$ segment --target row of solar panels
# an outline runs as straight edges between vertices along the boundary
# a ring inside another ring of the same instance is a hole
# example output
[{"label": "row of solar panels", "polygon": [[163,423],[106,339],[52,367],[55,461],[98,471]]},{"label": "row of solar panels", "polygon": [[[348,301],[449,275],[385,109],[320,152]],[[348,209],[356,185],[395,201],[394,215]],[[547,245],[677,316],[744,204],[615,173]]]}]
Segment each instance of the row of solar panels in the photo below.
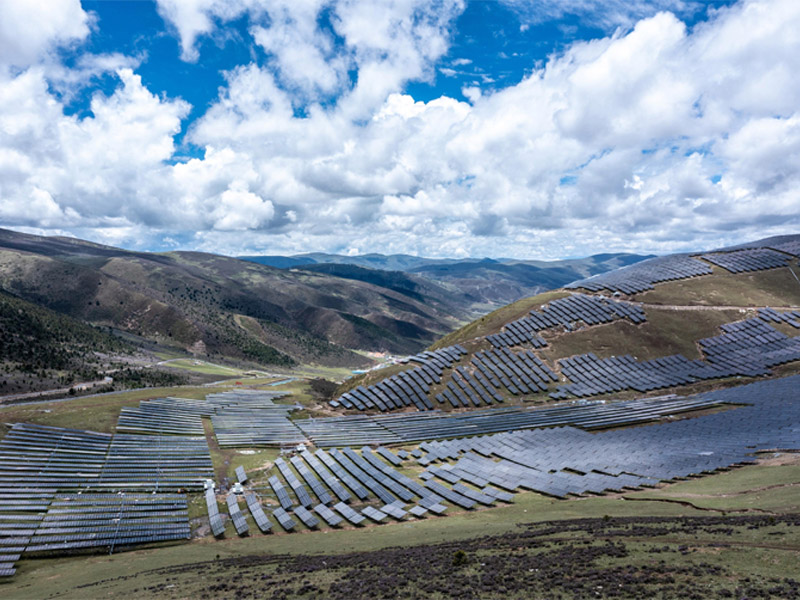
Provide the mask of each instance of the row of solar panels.
[{"label": "row of solar panels", "polygon": [[695,400],[679,399],[650,399],[611,403],[571,404],[540,408],[519,406],[495,407],[459,413],[443,413],[438,411],[387,415],[352,415],[296,421],[308,438],[318,447],[324,448],[373,444],[393,444],[419,442],[433,439],[474,435],[535,427],[571,424],[583,427],[612,427],[654,418],[695,408]]},{"label": "row of solar panels", "polygon": [[791,338],[767,324],[763,319],[757,318],[723,325],[721,329],[726,332],[719,336],[703,339],[698,342],[709,363],[719,368],[728,370],[732,374],[754,376],[768,374],[770,367],[800,359],[800,337]]},{"label": "row of solar panels", "polygon": [[391,376],[374,385],[366,387],[360,386],[344,394],[336,400],[330,401],[333,407],[355,408],[359,410],[377,409],[383,412],[414,406],[419,410],[434,410],[428,395],[431,386],[440,383],[444,371],[460,360],[467,351],[462,346],[456,345],[410,357],[410,361],[417,362],[419,366]]},{"label": "row of solar panels", "polygon": [[0,509],[37,506],[47,502],[46,498],[22,498],[16,492],[32,488],[55,490],[76,490],[85,489],[167,491],[199,488],[202,482],[212,471],[212,464],[205,438],[146,436],[118,434],[113,437],[70,429],[48,428],[17,422],[0,443]]},{"label": "row of solar panels", "polygon": [[[473,373],[460,366],[445,383],[445,388],[434,398],[440,403],[447,402],[454,407],[487,405],[502,401],[501,384],[512,395],[545,392],[551,380],[557,380],[548,367],[529,350],[516,355],[509,352],[507,347],[522,344],[532,344],[534,348],[543,347],[546,342],[535,332],[558,326],[570,326],[579,320],[591,325],[609,322],[618,318],[627,318],[636,323],[645,322],[645,315],[641,308],[632,304],[583,294],[573,294],[565,298],[554,300],[543,307],[542,312],[532,311],[528,317],[506,324],[504,332],[486,337],[496,350],[483,353],[473,361]],[[420,367],[390,377],[372,386],[359,386],[331,403],[335,407],[355,408],[359,410],[379,409],[382,413],[414,405],[420,410],[433,410],[429,396],[430,386],[441,383],[444,369],[450,368],[467,352],[462,346],[454,346],[431,353],[425,353],[410,359],[421,363]]]},{"label": "row of solar panels", "polygon": [[655,284],[709,274],[713,272],[710,266],[702,261],[685,254],[677,254],[664,257],[658,257],[642,261],[629,266],[604,273],[571,283],[565,287],[569,289],[583,289],[595,292],[605,290],[632,295],[644,291],[653,289]]},{"label": "row of solar panels", "polygon": [[176,435],[199,436],[204,434],[201,416],[190,415],[174,411],[172,408],[157,404],[143,402],[140,408],[122,407],[116,429],[120,431],[139,433],[155,433],[160,435],[171,434]]},{"label": "row of solar panels", "polygon": [[702,258],[733,273],[750,272],[788,266],[789,257],[782,253],[766,248],[753,248],[733,251],[703,254]]},{"label": "row of solar panels", "polygon": [[[597,275],[569,284],[566,288],[596,291],[605,290],[633,294],[652,289],[654,284],[669,281],[688,278],[712,273],[712,269],[703,261],[688,255],[673,255],[646,260],[623,268]],[[776,243],[768,243],[763,246],[748,245],[739,248],[702,254],[700,257],[733,273],[756,271],[787,266],[789,260],[786,255],[800,256],[800,241],[795,236]]]},{"label": "row of solar panels", "polygon": [[[440,403],[449,402],[453,407],[490,405],[496,402],[502,402],[501,386],[506,388],[511,394],[527,394],[546,391],[548,383],[557,379],[550,369],[531,351],[512,353],[506,347],[495,350],[480,352],[471,360],[471,371],[463,366],[458,366],[449,380],[445,381],[445,388],[434,398]],[[426,379],[423,365],[423,372],[420,376],[411,371],[396,376],[396,382],[389,378],[368,388],[359,386],[339,399],[347,407],[353,407],[363,410],[374,407],[381,401],[382,411],[410,405],[410,401],[401,402],[397,399],[415,395],[423,401],[426,408],[432,410],[433,406],[428,398],[430,385],[441,382],[441,373],[429,373]]]},{"label": "row of solar panels", "polygon": [[787,323],[791,325],[795,328],[800,328],[800,311],[788,311],[781,313],[771,308],[768,307],[764,308],[760,308],[758,311],[759,318],[766,322],[783,323]]}]

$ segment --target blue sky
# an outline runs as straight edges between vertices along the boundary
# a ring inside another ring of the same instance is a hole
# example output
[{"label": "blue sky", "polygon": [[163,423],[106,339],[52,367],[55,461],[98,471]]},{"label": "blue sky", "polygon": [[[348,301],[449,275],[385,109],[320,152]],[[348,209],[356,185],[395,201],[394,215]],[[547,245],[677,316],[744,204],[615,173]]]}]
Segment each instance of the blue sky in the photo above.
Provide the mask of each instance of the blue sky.
[{"label": "blue sky", "polygon": [[797,27],[800,7],[795,1],[590,0],[416,1],[308,0],[292,2],[252,0],[199,0],[117,1],[39,0],[29,3],[0,3],[0,225],[37,233],[70,235],[141,250],[197,249],[224,253],[401,252],[431,256],[506,256],[555,258],[609,251],[663,252],[711,247],[800,229],[796,198],[800,145]]}]

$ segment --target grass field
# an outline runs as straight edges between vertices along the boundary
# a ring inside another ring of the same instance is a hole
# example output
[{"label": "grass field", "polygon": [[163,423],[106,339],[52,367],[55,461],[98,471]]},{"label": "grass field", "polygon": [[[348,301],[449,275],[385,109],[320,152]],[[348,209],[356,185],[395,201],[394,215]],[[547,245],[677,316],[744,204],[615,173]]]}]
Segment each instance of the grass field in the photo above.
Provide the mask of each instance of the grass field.
[{"label": "grass field", "polygon": [[205,374],[233,377],[242,376],[245,372],[239,369],[195,359],[174,359],[168,361],[165,366],[186,371]]},{"label": "grass field", "polygon": [[737,310],[701,311],[662,310],[645,308],[647,322],[637,325],[625,319],[572,332],[548,336],[548,346],[540,352],[544,358],[553,360],[583,353],[589,349],[601,358],[617,355],[631,354],[641,360],[647,360],[679,353],[690,359],[702,358],[695,340],[719,335],[719,325],[746,318]]},{"label": "grass field", "polygon": [[19,404],[0,406],[0,422],[12,423],[17,422],[35,423],[42,425],[77,428],[109,433],[114,431],[120,410],[124,406],[136,406],[140,400],[169,396],[177,396],[196,399],[203,398],[209,393],[231,389],[233,386],[210,389],[206,387],[152,388],[55,401]]},{"label": "grass field", "polygon": [[550,301],[568,296],[569,292],[558,290],[523,299],[496,310],[445,336],[429,347],[433,350],[460,343],[490,334],[499,332],[506,323],[519,319],[525,316],[531,311]]}]

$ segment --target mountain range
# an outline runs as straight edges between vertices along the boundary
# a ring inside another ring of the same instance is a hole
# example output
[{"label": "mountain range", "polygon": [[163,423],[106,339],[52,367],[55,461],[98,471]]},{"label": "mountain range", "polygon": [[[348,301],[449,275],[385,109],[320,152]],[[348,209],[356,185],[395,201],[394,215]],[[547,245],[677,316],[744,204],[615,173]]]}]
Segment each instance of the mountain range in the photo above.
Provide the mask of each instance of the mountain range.
[{"label": "mountain range", "polygon": [[310,253],[292,256],[240,256],[241,259],[282,269],[322,272],[345,278],[354,279],[380,284],[389,277],[395,285],[408,287],[400,274],[419,276],[434,282],[455,286],[479,312],[498,307],[547,290],[557,288],[576,280],[639,262],[653,255],[619,254],[600,254],[584,258],[553,261],[522,260],[506,258],[435,259],[399,254],[390,255],[372,254],[354,256],[320,253]]}]

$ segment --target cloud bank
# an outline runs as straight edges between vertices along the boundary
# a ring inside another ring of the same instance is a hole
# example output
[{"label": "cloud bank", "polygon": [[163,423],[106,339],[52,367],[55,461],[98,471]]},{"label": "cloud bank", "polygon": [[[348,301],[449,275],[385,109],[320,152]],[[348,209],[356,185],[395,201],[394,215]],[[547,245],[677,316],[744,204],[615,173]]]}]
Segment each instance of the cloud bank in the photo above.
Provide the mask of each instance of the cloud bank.
[{"label": "cloud bank", "polygon": [[[201,61],[198,40],[223,30],[232,20],[246,18],[251,41],[269,58],[231,68],[215,102],[189,122],[190,104],[146,89],[130,57],[87,57],[82,69],[111,72],[118,82],[111,93],[95,92],[86,115],[69,115],[52,82],[75,86],[86,80],[59,62],[57,48],[83,43],[97,26],[89,13],[61,1],[33,16],[23,3],[0,3],[0,224],[33,231],[65,232],[129,246],[167,247],[166,239],[180,239],[183,246],[225,253],[331,251],[406,252],[434,256],[564,257],[611,250],[666,251],[711,246],[800,229],[800,4],[793,0],[750,0],[716,11],[690,30],[669,10],[642,17],[629,11],[632,25],[600,39],[576,43],[546,61],[516,85],[495,91],[470,90],[464,99],[441,97],[422,103],[404,91],[408,83],[433,78],[437,63],[446,57],[463,2],[395,0],[380,8],[365,0],[287,2],[159,0],[159,12],[179,40],[182,60]],[[188,128],[186,140],[202,150],[198,158],[176,162],[176,135]],[[13,23],[37,23],[22,43]],[[664,8],[681,12],[688,3],[664,2]]]}]

